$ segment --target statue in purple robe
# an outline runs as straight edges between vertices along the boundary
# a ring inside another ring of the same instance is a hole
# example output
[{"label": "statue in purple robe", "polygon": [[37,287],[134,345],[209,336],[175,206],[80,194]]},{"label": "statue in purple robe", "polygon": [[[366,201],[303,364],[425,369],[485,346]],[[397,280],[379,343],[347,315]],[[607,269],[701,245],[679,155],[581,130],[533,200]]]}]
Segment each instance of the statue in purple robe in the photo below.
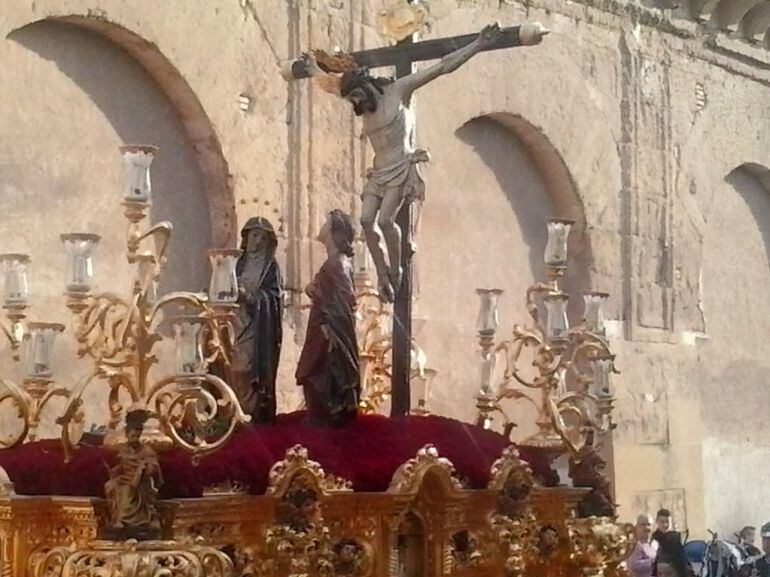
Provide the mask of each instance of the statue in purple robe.
[{"label": "statue in purple robe", "polygon": [[360,392],[360,376],[355,316],[355,297],[352,279],[352,264],[354,232],[349,216],[338,210],[333,210],[319,233],[318,239],[326,246],[327,259],[306,291],[312,302],[305,343],[299,360],[296,376],[298,385],[303,387],[309,417],[312,422],[327,426],[340,426],[352,420],[357,414]]}]

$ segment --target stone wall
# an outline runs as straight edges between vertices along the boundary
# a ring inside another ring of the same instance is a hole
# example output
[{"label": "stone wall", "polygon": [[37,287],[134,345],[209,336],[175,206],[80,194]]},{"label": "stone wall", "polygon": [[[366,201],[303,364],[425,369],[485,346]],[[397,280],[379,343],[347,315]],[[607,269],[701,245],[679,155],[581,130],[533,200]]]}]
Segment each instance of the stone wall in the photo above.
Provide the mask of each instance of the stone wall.
[{"label": "stone wall", "polygon": [[[693,536],[703,536],[706,526],[727,535],[741,525],[764,523],[770,511],[762,496],[770,438],[765,422],[762,389],[768,349],[764,318],[768,316],[767,169],[770,165],[770,78],[768,52],[688,18],[688,11],[632,4],[437,0],[431,37],[470,32],[495,19],[507,24],[538,19],[553,31],[541,46],[480,55],[458,72],[423,89],[416,97],[420,145],[432,150],[418,256],[419,292],[416,314],[425,324],[418,337],[438,375],[432,407],[441,413],[471,420],[477,378],[474,328],[476,287],[496,285],[506,290],[502,311],[505,330],[525,320],[524,289],[541,274],[544,220],[553,214],[579,221],[567,289],[611,291],[612,345],[618,353],[619,427],[611,444],[615,486],[623,517],[630,519],[642,508],[671,507]],[[103,235],[97,277],[101,290],[125,290],[131,276],[122,260],[123,217],[120,210],[118,145],[132,139],[161,145],[155,173],[155,219],[172,218],[176,227],[166,288],[206,286],[205,247],[235,245],[238,228],[252,215],[268,216],[279,230],[281,260],[290,294],[280,384],[281,408],[291,411],[300,401],[292,374],[303,335],[303,288],[323,259],[323,249],[314,240],[325,212],[334,207],[357,213],[363,172],[371,159],[350,108],[306,82],[287,84],[279,75],[279,63],[310,47],[356,49],[380,44],[373,24],[380,0],[190,0],[166,4],[143,0],[40,0],[13,3],[0,13],[0,60],[5,66],[0,92],[0,247],[34,254],[34,318],[67,319],[60,294],[64,269],[57,234],[84,228]],[[69,362],[66,346],[61,353],[61,374],[72,381],[85,366]],[[531,415],[518,410],[516,436],[525,435]],[[96,420],[102,407],[92,400],[91,415]]]}]

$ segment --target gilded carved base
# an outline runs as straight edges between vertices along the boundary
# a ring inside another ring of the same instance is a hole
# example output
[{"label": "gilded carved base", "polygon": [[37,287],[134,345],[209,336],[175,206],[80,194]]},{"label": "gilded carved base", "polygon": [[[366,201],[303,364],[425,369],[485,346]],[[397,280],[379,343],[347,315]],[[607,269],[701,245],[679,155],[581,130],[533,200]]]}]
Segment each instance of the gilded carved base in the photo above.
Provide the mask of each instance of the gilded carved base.
[{"label": "gilded carved base", "polygon": [[453,467],[428,446],[395,474],[389,491],[381,493],[355,493],[343,481],[329,477],[298,447],[273,468],[268,495],[256,496],[238,494],[159,502],[163,541],[113,543],[95,540],[106,509],[100,499],[0,496],[0,577],[98,576],[103,577],[228,575],[258,577],[501,577],[532,577],[613,576],[629,542],[624,529],[606,519],[574,519],[575,506],[585,491],[566,488],[548,489],[534,486],[531,475],[514,451],[505,454],[491,471],[489,488],[478,490],[463,489],[453,474]]},{"label": "gilded carved base", "polygon": [[227,555],[214,548],[190,542],[160,541],[128,541],[94,541],[85,546],[75,548],[63,545],[37,551],[29,559],[27,565],[28,575],[36,577],[79,577],[83,576],[114,577],[143,577],[167,575],[177,577],[234,577],[233,564]]}]

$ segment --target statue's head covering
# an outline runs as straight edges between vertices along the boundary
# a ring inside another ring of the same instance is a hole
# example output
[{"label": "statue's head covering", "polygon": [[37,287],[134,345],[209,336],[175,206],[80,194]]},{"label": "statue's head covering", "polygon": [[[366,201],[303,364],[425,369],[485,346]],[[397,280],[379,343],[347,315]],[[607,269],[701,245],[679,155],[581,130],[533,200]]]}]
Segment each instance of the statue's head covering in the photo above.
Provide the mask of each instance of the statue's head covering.
[{"label": "statue's head covering", "polygon": [[241,231],[241,249],[245,251],[247,243],[247,237],[250,231],[257,229],[261,230],[267,233],[268,237],[268,242],[267,244],[271,253],[274,253],[277,245],[277,236],[273,227],[269,220],[260,216],[249,218]]},{"label": "statue's head covering", "polygon": [[248,234],[251,230],[258,229],[262,230],[269,234],[270,238],[277,243],[277,236],[271,222],[264,217],[258,216],[249,219],[241,230],[241,234],[242,248],[245,248],[246,239]]},{"label": "statue's head covering", "polygon": [[266,267],[275,257],[278,242],[276,233],[270,221],[263,217],[257,216],[249,219],[241,230],[241,249],[243,253],[239,259],[235,269],[239,275],[242,272],[245,260],[244,260],[247,255],[247,239],[249,232],[256,229],[264,231],[267,236],[267,241],[262,245],[260,258]]}]

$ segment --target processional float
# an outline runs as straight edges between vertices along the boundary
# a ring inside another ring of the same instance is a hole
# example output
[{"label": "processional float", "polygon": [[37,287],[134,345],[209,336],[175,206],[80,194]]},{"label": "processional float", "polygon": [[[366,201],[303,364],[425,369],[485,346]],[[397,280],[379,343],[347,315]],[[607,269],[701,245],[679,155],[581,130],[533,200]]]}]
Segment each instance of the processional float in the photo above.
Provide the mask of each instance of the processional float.
[{"label": "processional float", "polygon": [[[389,330],[388,324],[402,313],[383,303],[361,263],[367,252],[361,244],[355,277],[362,414],[354,423],[334,430],[308,426],[300,415],[285,415],[268,425],[251,425],[231,384],[210,369],[230,362],[235,340],[233,320],[238,304],[237,249],[210,250],[211,278],[208,293],[174,292],[160,296],[157,289],[172,233],[172,223],[146,224],[151,204],[150,167],[157,150],[149,145],[121,147],[125,175],[122,204],[128,224],[126,255],[134,277],[128,296],[93,292],[96,234],[70,233],[60,235],[69,260],[64,302],[75,317],[71,333],[58,323],[27,322],[29,255],[1,254],[5,318],[1,321],[11,357],[27,366],[20,382],[0,375],[0,422],[8,426],[0,440],[0,574],[4,576],[354,576],[358,577],[609,576],[624,574],[622,563],[632,544],[629,527],[618,523],[598,444],[612,429],[614,357],[605,336],[602,309],[606,293],[585,294],[583,321],[570,328],[566,307],[569,297],[558,285],[567,265],[568,220],[549,221],[545,260],[549,281],[532,285],[525,296],[533,327],[514,326],[512,339],[497,342],[499,289],[479,289],[480,307],[477,326],[481,352],[477,424],[465,424],[430,414],[428,390],[438,378],[408,332]],[[54,343],[69,333],[77,344],[77,367],[87,367],[79,380],[68,381],[54,371]],[[537,408],[536,433],[514,445],[510,404],[529,401]],[[410,382],[422,391],[410,413],[392,418],[374,415],[394,394],[407,399]],[[104,428],[99,434],[83,430],[85,393],[105,399]],[[462,37],[419,44],[408,59],[435,58],[434,50],[474,41]],[[164,363],[156,346],[164,340],[164,325],[173,333],[174,358]],[[561,485],[554,464],[559,458],[568,460],[571,485]],[[503,30],[502,44],[514,45],[522,39],[520,28]],[[40,439],[43,424],[60,428],[60,440]],[[401,52],[368,53],[370,66]],[[392,26],[399,41],[415,31],[408,26]],[[304,59],[287,68],[303,77]],[[393,375],[407,370],[407,390]],[[500,419],[504,434],[492,431]]]}]

